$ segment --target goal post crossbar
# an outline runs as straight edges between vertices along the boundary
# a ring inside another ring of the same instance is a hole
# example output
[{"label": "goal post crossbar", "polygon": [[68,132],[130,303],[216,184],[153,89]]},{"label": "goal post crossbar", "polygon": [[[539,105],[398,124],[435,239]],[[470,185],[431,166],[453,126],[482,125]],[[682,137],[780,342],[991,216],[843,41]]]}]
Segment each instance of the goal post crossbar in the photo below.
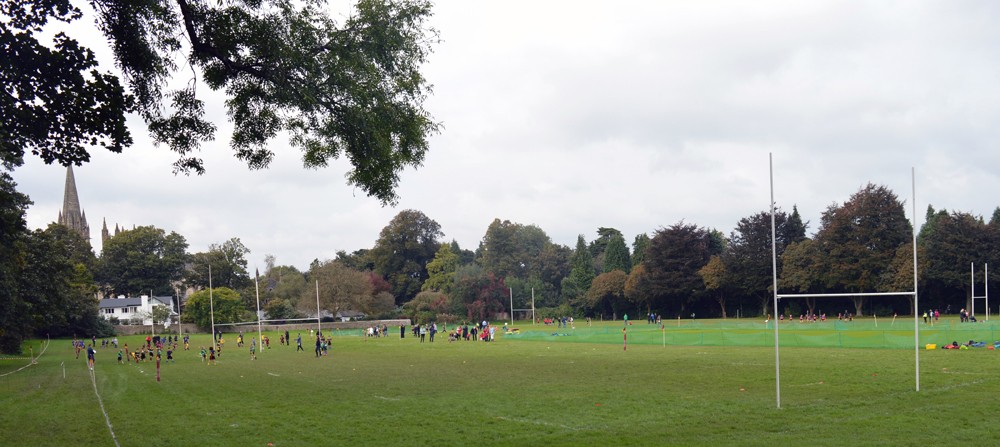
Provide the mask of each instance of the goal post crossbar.
[{"label": "goal post crossbar", "polygon": [[[918,320],[919,309],[917,244],[917,226],[915,169],[911,167],[912,226],[912,236],[913,287],[911,292],[879,292],[836,294],[778,294],[777,255],[777,243],[775,210],[773,154],[769,154],[770,192],[771,242],[772,266],[772,288],[774,311],[777,316],[779,298],[803,297],[801,298],[880,296],[898,296],[909,295],[913,297],[914,339],[915,391],[920,392],[919,318]],[[781,408],[780,364],[779,333],[779,324],[774,324],[775,366],[775,387],[777,408]]]},{"label": "goal post crossbar", "polygon": [[798,294],[778,294],[775,296],[779,299],[786,298],[841,298],[879,296],[900,296],[915,295],[915,292],[909,291],[905,292],[879,292],[857,293],[818,293],[812,294],[808,293]]}]

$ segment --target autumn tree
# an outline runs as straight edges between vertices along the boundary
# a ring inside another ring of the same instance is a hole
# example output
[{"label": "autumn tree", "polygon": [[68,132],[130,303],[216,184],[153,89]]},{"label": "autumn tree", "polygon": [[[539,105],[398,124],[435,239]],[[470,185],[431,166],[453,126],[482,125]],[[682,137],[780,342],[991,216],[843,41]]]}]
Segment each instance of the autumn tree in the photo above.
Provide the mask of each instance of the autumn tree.
[{"label": "autumn tree", "polygon": [[[877,290],[879,282],[901,246],[912,239],[912,228],[906,217],[904,206],[893,192],[884,186],[877,186],[869,183],[840,206],[833,205],[822,214],[820,227],[815,238],[825,259],[826,268],[824,272],[826,287],[832,291],[845,293],[858,292],[871,292]],[[864,297],[856,296],[853,300],[856,314],[860,316],[863,312]]]},{"label": "autumn tree", "polygon": [[595,277],[585,296],[586,298],[585,307],[591,314],[600,315],[611,314],[614,320],[628,302],[624,299],[625,295],[624,291],[627,275],[624,271],[616,269],[610,272],[603,273]]},{"label": "autumn tree", "polygon": [[455,275],[455,283],[450,296],[449,312],[458,315],[463,315],[471,321],[476,321],[497,316],[506,312],[509,298],[509,290],[503,278],[499,277],[477,265],[469,264],[458,268]]},{"label": "autumn tree", "polygon": [[[371,282],[366,274],[349,268],[336,261],[327,261],[310,271],[310,278],[318,283],[320,308],[329,312],[334,315],[342,311],[360,311],[373,298],[373,290]],[[304,304],[300,311],[307,312],[309,300],[304,299],[299,301]],[[314,291],[307,291],[307,295],[314,296]]]},{"label": "autumn tree", "polygon": [[[912,291],[914,287],[913,260],[913,242],[908,242],[898,248],[890,265],[879,282],[878,292],[899,292]],[[917,275],[919,288],[924,288],[919,283],[925,274],[927,262],[926,251],[918,245],[917,256],[918,265]],[[914,310],[914,300],[913,295],[904,295],[908,302],[908,310]],[[925,307],[932,307],[925,304]]]},{"label": "autumn tree", "polygon": [[730,278],[725,264],[721,256],[717,255],[712,255],[707,264],[697,271],[703,281],[705,289],[720,306],[721,314],[723,319],[727,318],[726,304]]},{"label": "autumn tree", "polygon": [[637,308],[642,309],[647,313],[651,312],[652,303],[651,301],[652,295],[644,262],[633,267],[626,280],[624,287],[624,297]]}]

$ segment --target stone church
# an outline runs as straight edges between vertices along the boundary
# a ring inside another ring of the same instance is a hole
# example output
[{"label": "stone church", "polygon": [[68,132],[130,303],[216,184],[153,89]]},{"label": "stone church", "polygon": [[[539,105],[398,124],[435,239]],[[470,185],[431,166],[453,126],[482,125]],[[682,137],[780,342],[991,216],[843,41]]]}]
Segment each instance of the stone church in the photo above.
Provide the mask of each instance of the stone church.
[{"label": "stone church", "polygon": [[[77,190],[72,166],[67,166],[67,171],[65,183],[63,207],[58,216],[57,223],[65,226],[79,233],[85,240],[90,241],[90,229],[85,212],[81,207]],[[108,228],[105,219],[102,229],[102,242],[106,242],[112,235]],[[118,234],[120,230],[116,223],[114,235]]]}]

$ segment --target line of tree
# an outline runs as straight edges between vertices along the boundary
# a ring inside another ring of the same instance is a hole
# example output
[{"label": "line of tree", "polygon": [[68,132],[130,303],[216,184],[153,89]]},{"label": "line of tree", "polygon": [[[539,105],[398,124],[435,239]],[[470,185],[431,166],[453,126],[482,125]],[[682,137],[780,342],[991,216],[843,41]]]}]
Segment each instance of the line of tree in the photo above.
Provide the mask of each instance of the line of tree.
[{"label": "line of tree", "polygon": [[[204,292],[212,283],[226,312],[216,313],[216,323],[253,320],[258,290],[267,319],[316,317],[317,297],[322,318],[350,311],[374,318],[406,316],[419,321],[458,322],[507,317],[512,309],[536,308],[540,315],[615,318],[625,314],[656,314],[669,318],[697,315],[706,317],[755,316],[772,313],[771,215],[769,209],[740,219],[729,234],[682,221],[633,238],[629,245],[619,230],[601,226],[592,241],[579,234],[574,248],[556,244],[540,227],[496,219],[491,222],[475,251],[461,248],[456,241],[444,242],[440,224],[417,210],[402,210],[384,227],[372,248],[338,253],[334,260],[315,260],[305,272],[289,265],[276,265],[276,257],[268,254],[264,272],[248,273],[246,257],[251,251],[237,237],[211,246],[206,252],[188,253],[185,237],[150,226],[121,231],[106,242],[99,257],[79,235],[55,223],[44,230],[27,231],[23,213],[30,201],[16,190],[8,174],[0,173],[1,226],[0,249],[6,262],[0,263],[0,341],[5,352],[16,351],[25,335],[85,335],[108,330],[96,310],[98,297],[147,294],[188,297],[184,320],[206,325]],[[831,293],[912,291],[912,226],[898,197],[886,187],[868,184],[841,204],[833,204],[823,212],[818,230],[810,237],[796,207],[775,212],[778,283],[782,293]],[[1000,256],[1000,207],[986,223],[982,217],[927,207],[926,222],[918,234],[920,300],[923,307],[952,311],[970,307],[969,262],[985,263]],[[868,301],[860,296],[850,299],[785,299],[778,311],[784,314],[849,312],[858,315],[912,312],[912,296]],[[984,276],[977,275],[977,293],[982,293]]]}]

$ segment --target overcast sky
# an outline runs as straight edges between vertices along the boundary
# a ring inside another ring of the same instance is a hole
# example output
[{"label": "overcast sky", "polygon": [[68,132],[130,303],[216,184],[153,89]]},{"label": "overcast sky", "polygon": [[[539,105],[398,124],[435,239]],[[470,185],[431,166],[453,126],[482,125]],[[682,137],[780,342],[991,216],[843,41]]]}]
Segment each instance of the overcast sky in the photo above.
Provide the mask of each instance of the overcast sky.
[{"label": "overcast sky", "polygon": [[[474,250],[494,218],[538,226],[557,243],[573,247],[579,233],[592,241],[599,226],[619,228],[630,243],[634,236],[682,221],[730,233],[740,218],[769,209],[769,154],[773,152],[775,201],[787,211],[796,204],[813,233],[826,206],[843,202],[869,182],[890,187],[911,211],[911,167],[916,172],[918,226],[928,205],[989,217],[999,204],[1000,137],[1000,2],[650,1],[503,1],[438,1],[432,23],[442,37],[424,70],[435,91],[425,105],[444,129],[432,138],[424,166],[403,172],[397,207],[386,207],[345,182],[346,162],[340,161],[321,171],[302,168],[300,151],[274,140],[276,156],[270,170],[249,171],[228,148],[229,126],[220,100],[210,105],[219,126],[218,138],[200,152],[208,171],[204,176],[172,175],[173,152],[152,146],[140,121],[131,121],[136,144],[121,155],[95,149],[91,163],[74,169],[80,200],[91,226],[91,238],[99,254],[101,221],[126,227],[151,225],[186,236],[192,254],[236,236],[251,250],[250,268],[262,267],[265,254],[275,254],[278,263],[306,269],[310,261],[373,246],[382,228],[402,209],[417,209],[440,224],[446,240]],[[13,177],[35,203],[28,211],[29,227],[40,228],[55,220],[62,205],[65,167],[45,165],[30,155]]]}]

